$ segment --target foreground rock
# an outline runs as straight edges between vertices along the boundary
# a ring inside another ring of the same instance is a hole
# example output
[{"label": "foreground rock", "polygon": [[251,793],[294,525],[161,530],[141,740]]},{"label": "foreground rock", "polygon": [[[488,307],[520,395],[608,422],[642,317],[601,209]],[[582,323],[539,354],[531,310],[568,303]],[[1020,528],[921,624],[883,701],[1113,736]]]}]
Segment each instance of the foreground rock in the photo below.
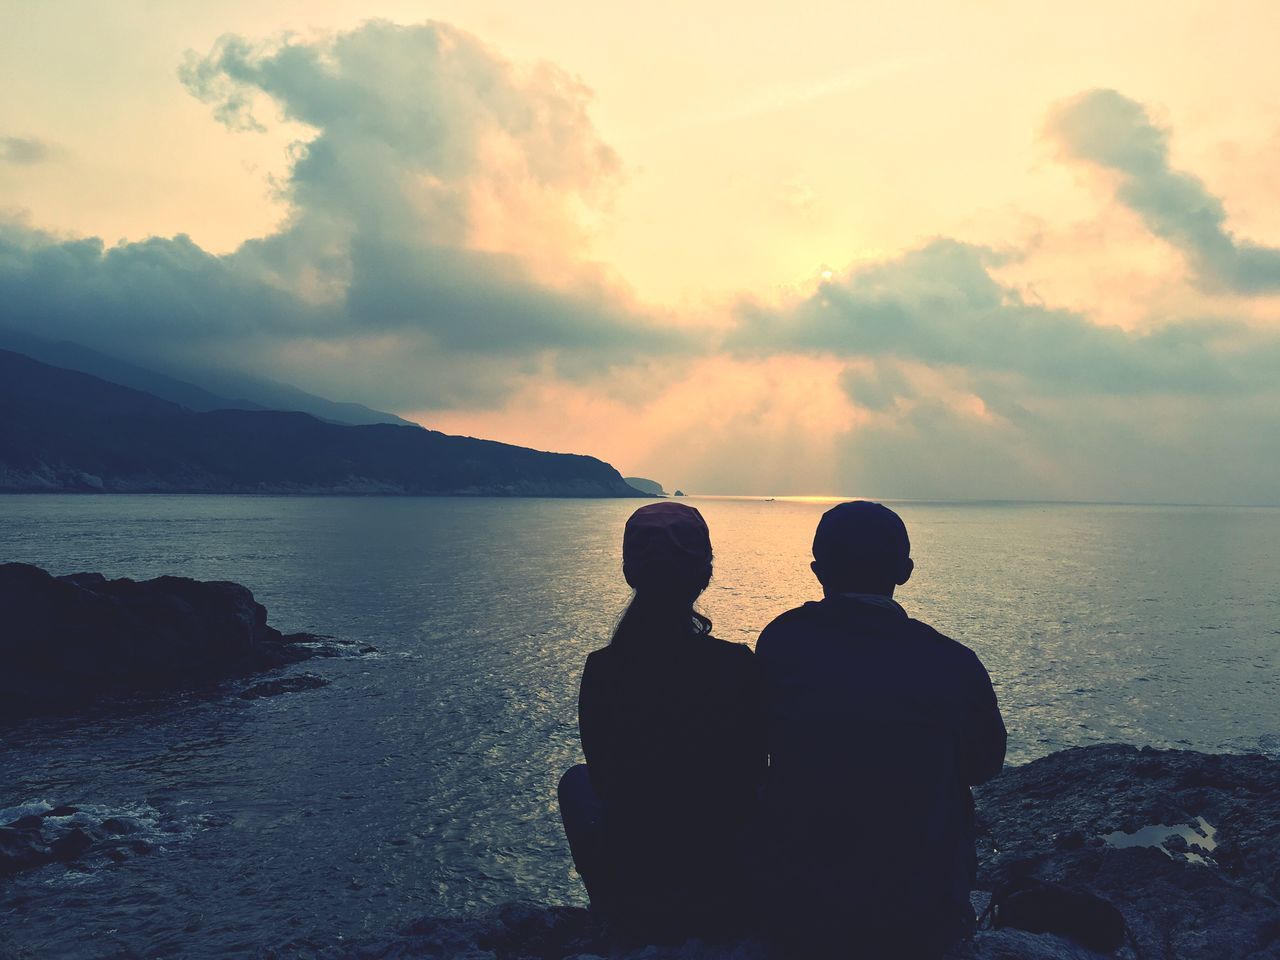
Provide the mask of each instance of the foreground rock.
[{"label": "foreground rock", "polygon": [[[269,957],[317,956],[320,960],[533,960],[750,960],[796,960],[771,954],[762,943],[752,939],[729,942],[690,941],[673,945],[620,944],[610,941],[584,908],[545,907],[527,903],[508,903],[472,918],[425,919],[414,922],[395,936],[345,944],[316,952],[288,947],[265,954]],[[983,932],[947,960],[1095,960],[1099,956],[1058,937],[1003,930]],[[862,960],[896,960],[889,957],[867,957]],[[1128,951],[1119,956],[1133,958]]]},{"label": "foreground rock", "polygon": [[[227,581],[204,582],[178,577],[162,577],[147,581],[111,580],[93,572],[55,578],[36,566],[0,563],[0,718],[76,709],[98,698],[196,686],[338,652],[336,643],[308,634],[283,635],[266,623],[267,612],[246,587]],[[319,685],[314,679],[283,684],[282,690]]]},{"label": "foreground rock", "polygon": [[990,888],[1024,875],[1084,888],[1112,902],[1124,915],[1143,958],[1234,958],[1280,958],[1280,762],[1264,756],[1233,756],[1105,745],[1063,751],[1005,773],[979,791],[979,848],[981,881]]},{"label": "foreground rock", "polygon": [[[1022,875],[1051,880],[1107,898],[1123,912],[1134,941],[1114,955],[1129,960],[1280,960],[1280,762],[1261,756],[1225,756],[1102,745],[1063,751],[1021,767],[1011,768],[979,792],[980,885],[989,890]],[[695,941],[669,946],[612,944],[584,909],[508,904],[476,917],[420,920],[394,935],[335,946],[319,954],[329,960],[466,957],[472,960],[513,960],[608,957],[622,960],[764,960],[767,951],[752,939],[720,944]],[[1084,960],[1099,956],[1062,937],[1008,929],[986,930],[951,953],[952,960]]]}]

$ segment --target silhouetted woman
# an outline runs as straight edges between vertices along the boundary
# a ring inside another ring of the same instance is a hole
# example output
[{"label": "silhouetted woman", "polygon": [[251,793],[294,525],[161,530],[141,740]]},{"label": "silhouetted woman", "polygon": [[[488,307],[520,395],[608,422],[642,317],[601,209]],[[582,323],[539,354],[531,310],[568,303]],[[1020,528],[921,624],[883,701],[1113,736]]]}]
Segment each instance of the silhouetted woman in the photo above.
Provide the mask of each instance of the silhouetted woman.
[{"label": "silhouetted woman", "polygon": [[748,647],[712,638],[710,621],[693,607],[712,575],[712,551],[707,526],[697,509],[670,501],[641,506],[627,522],[623,540],[623,574],[635,593],[608,646],[589,655],[582,678],[579,703],[580,736],[587,763],[570,769],[560,782],[560,807],[573,857],[596,910],[625,932],[648,940],[731,933],[746,898],[737,851],[739,836],[750,813],[767,764],[754,654]]}]

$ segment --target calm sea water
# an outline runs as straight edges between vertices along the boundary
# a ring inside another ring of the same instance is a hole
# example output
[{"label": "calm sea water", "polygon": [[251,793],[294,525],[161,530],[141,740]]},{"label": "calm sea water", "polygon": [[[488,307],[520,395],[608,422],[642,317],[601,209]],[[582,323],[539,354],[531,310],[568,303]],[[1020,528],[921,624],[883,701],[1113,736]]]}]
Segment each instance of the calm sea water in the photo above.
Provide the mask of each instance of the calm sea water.
[{"label": "calm sea water", "polygon": [[[515,898],[581,904],[553,802],[556,779],[578,756],[575,711],[578,672],[585,654],[604,643],[627,598],[618,556],[622,524],[637,502],[479,499],[13,496],[0,498],[0,559],[37,563],[58,574],[90,569],[138,579],[167,573],[244,582],[268,608],[275,627],[336,635],[377,645],[378,655],[298,666],[330,677],[329,687],[261,701],[178,696],[130,715],[26,722],[0,731],[0,808],[38,802],[78,804],[133,817],[159,846],[150,853],[81,870],[48,867],[0,885],[0,949],[59,958],[298,955],[337,939],[382,931],[423,914],[456,913]],[[912,533],[918,572],[899,597],[910,612],[974,648],[990,669],[1010,730],[1010,760],[1020,763],[1064,746],[1111,740],[1218,751],[1280,751],[1280,508],[896,503]],[[723,638],[749,643],[772,616],[818,593],[807,567],[809,539],[825,503],[692,498],[711,524],[717,573],[702,603]]]}]

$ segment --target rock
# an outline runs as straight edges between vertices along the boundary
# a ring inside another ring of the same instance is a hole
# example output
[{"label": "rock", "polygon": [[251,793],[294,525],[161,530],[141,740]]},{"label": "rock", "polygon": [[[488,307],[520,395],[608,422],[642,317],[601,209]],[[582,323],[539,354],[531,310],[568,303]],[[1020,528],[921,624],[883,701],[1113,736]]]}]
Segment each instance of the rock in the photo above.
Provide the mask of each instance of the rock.
[{"label": "rock", "polygon": [[0,827],[0,876],[6,875],[39,866],[52,860],[52,855],[39,832],[26,829],[16,829],[12,826]]},{"label": "rock", "polygon": [[49,848],[54,859],[61,861],[67,861],[76,859],[88,850],[93,844],[93,839],[83,830],[77,827],[70,830],[53,841]]},{"label": "rock", "polygon": [[97,573],[55,577],[33,565],[0,563],[0,610],[5,618],[0,634],[0,715],[9,717],[74,709],[105,695],[118,695],[197,685],[295,662],[315,655],[313,635],[284,635],[267,624],[267,611],[243,585],[223,581],[203,582],[181,577],[160,577],[149,581],[109,580]]},{"label": "rock", "polygon": [[[1280,958],[1280,762],[1261,755],[1215,755],[1115,745],[1100,745],[1063,751],[1005,772],[978,791],[980,883],[988,889],[1023,874],[1087,890],[1111,902],[1123,913],[1145,960],[1217,960],[1221,958]],[[1118,846],[1102,839],[1119,831],[1138,839],[1148,826],[1155,846]],[[1213,840],[1199,838],[1200,817],[1215,831]],[[1187,831],[1170,843],[1165,826]]]},{"label": "rock", "polygon": [[[1133,942],[1111,956],[1130,960],[1280,960],[1280,762],[1263,756],[1218,756],[1111,744],[1063,751],[1005,772],[977,792],[981,888],[989,889],[1019,876],[1034,876],[1103,897],[1124,913]],[[570,957],[621,960],[765,960],[764,946],[749,938],[722,944],[693,940],[673,946],[615,944],[585,909],[508,904],[469,918],[424,918],[393,934],[335,945],[319,954],[329,960],[358,960],[362,958],[491,956],[499,960]],[[953,948],[948,960],[1095,960],[1099,955],[1064,937],[1008,929],[979,931],[972,941]],[[1128,833],[1153,825],[1178,827],[1182,843],[1122,847],[1103,839],[1125,825]],[[1200,834],[1201,820],[1214,830]]]}]

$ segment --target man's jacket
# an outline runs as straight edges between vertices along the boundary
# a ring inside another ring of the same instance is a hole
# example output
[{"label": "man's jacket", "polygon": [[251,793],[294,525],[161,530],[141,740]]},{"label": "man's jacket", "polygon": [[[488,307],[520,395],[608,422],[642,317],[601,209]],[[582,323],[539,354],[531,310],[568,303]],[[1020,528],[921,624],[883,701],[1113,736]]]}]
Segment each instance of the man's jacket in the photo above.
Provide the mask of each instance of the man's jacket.
[{"label": "man's jacket", "polygon": [[881,926],[949,922],[966,909],[975,867],[970,786],[984,782],[1002,769],[1007,735],[987,671],[973,651],[909,616],[896,603],[835,596],[783,613],[762,632],[756,652],[763,676],[770,765],[764,794],[760,847],[765,861],[763,893],[766,904],[784,923],[817,924],[839,917]]}]

